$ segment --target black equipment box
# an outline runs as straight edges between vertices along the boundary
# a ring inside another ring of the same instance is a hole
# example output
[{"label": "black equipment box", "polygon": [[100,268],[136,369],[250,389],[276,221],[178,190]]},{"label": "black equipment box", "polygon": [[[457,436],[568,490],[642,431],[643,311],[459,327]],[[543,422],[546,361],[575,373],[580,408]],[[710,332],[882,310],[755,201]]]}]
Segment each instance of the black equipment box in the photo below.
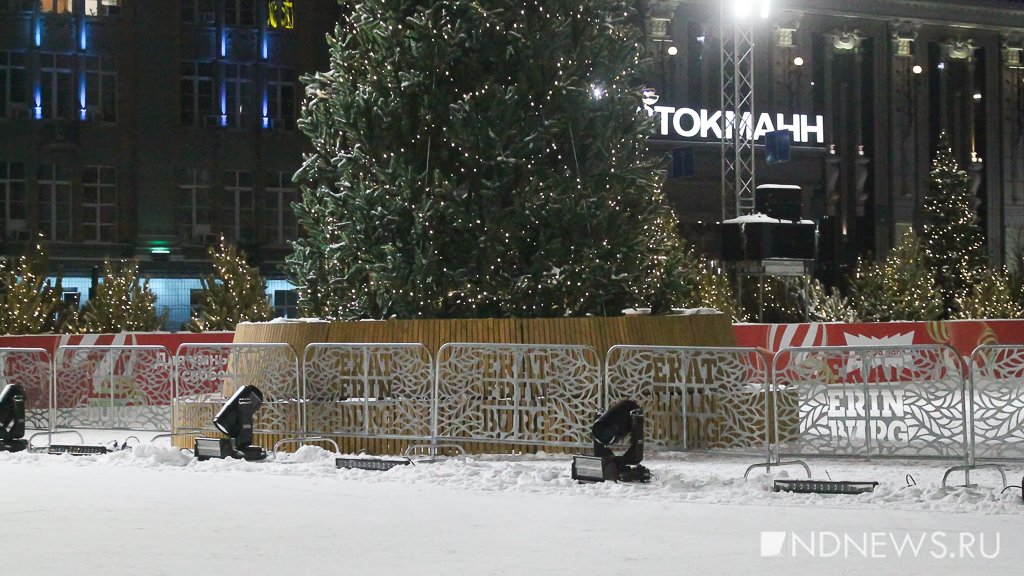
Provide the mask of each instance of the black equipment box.
[{"label": "black equipment box", "polygon": [[763,260],[775,258],[814,260],[816,256],[816,226],[813,222],[795,223],[783,221],[765,221],[750,221],[742,222],[728,221],[721,224],[722,240],[722,260],[729,261]]}]

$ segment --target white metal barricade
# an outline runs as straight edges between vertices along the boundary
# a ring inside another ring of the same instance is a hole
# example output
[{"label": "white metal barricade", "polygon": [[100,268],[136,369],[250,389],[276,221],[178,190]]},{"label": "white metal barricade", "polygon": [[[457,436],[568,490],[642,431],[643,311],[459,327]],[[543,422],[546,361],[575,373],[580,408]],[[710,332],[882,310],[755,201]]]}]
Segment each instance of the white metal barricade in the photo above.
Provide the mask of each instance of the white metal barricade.
[{"label": "white metal barricade", "polygon": [[253,433],[281,436],[283,441],[291,441],[303,438],[300,380],[298,358],[290,345],[273,343],[215,344],[195,344],[187,343],[179,346],[175,356],[177,389],[174,394],[175,414],[174,434],[216,433],[211,419],[235,390],[245,385],[255,385],[264,396],[263,405],[255,415]]},{"label": "white metal barricade", "polygon": [[818,347],[781,349],[774,357],[772,390],[777,427],[777,455],[936,458],[967,461],[967,413],[962,359],[953,348],[941,345]]},{"label": "white metal barricade", "polygon": [[421,344],[361,344],[315,343],[306,346],[303,362],[303,400],[305,411],[306,434],[313,436],[331,436],[428,442],[433,438],[433,360],[429,351]]},{"label": "white metal barricade", "polygon": [[645,444],[673,449],[736,450],[752,452],[767,449],[768,432],[764,426],[766,409],[765,392],[768,377],[767,360],[764,354],[752,348],[673,347],[621,345],[609,348],[605,363],[606,404],[610,406],[618,400],[632,399],[640,405],[645,415]]},{"label": "white metal barricade", "polygon": [[171,402],[173,394],[173,362],[169,351],[161,346],[60,346],[55,354],[54,419],[54,429],[112,429],[167,432],[171,429]]},{"label": "white metal barricade", "polygon": [[603,400],[600,362],[595,350],[589,346],[510,344],[448,343],[439,348],[436,363],[436,436],[439,441],[492,443],[558,447],[583,447],[592,445],[590,428]]},{"label": "white metal barricade", "polygon": [[51,355],[43,348],[0,348],[0,391],[7,385],[19,385],[24,389],[26,397],[26,429],[50,432],[53,428],[53,411],[52,402],[53,372]]}]

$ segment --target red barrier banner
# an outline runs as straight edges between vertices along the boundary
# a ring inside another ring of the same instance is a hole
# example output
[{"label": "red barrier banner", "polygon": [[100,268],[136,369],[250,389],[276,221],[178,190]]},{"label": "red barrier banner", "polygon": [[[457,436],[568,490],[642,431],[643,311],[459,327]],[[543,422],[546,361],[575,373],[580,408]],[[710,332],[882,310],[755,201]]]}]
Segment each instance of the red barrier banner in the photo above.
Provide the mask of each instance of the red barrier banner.
[{"label": "red barrier banner", "polygon": [[742,324],[735,324],[733,328],[737,346],[763,348],[773,352],[790,347],[827,346],[902,346],[922,344],[945,344],[951,346],[964,356],[969,356],[977,346],[987,344],[1024,344],[1024,320],[956,320],[950,321],[863,323]]}]

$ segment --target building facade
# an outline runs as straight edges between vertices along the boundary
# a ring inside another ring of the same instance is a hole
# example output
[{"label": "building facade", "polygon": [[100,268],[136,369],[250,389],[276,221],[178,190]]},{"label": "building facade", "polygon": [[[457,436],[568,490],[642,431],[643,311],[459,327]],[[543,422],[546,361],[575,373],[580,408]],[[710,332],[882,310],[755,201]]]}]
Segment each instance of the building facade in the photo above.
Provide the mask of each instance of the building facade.
[{"label": "building facade", "polygon": [[[24,253],[39,234],[49,244],[55,265],[64,272],[66,289],[87,289],[94,269],[105,259],[138,257],[171,315],[172,328],[188,317],[189,291],[199,287],[197,277],[208,270],[207,248],[221,235],[249,251],[270,278],[283,278],[279,268],[298,229],[289,205],[299,197],[292,179],[308,143],[295,126],[303,95],[300,75],[328,67],[326,36],[336,24],[340,12],[334,0],[0,0],[0,231],[5,255]],[[291,305],[283,280],[271,283],[283,306]]]},{"label": "building facade", "polygon": [[[941,130],[948,133],[960,166],[968,172],[992,261],[1004,264],[1021,244],[1024,222],[1024,3],[994,0],[955,1],[951,0],[774,0],[767,18],[754,17],[754,98],[757,121],[756,183],[796,184],[803,188],[804,216],[820,223],[819,270],[826,277],[840,277],[858,256],[883,255],[907,228],[920,228],[931,163]],[[731,34],[734,0],[653,0],[646,7],[653,65],[647,80],[658,94],[658,149],[692,148],[693,170],[689,177],[668,180],[666,187],[688,236],[713,251],[716,239],[712,224],[722,215],[721,146],[712,123],[721,107],[721,31]],[[769,165],[765,160],[763,132],[787,128],[795,134],[790,162]]]}]

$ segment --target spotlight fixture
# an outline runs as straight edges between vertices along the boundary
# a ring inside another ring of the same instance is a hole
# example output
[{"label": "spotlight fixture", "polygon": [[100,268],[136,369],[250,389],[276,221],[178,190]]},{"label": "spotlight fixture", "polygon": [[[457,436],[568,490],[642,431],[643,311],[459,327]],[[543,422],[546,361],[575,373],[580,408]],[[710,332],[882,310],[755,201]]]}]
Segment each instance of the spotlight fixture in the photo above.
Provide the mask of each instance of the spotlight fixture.
[{"label": "spotlight fixture", "polygon": [[26,395],[23,387],[15,384],[7,384],[0,393],[0,451],[18,452],[27,449],[28,441],[23,439],[25,431],[25,413]]},{"label": "spotlight fixture", "polygon": [[246,385],[239,388],[224,405],[213,419],[214,425],[229,438],[195,438],[194,453],[200,461],[212,458],[224,458],[228,457],[253,461],[264,460],[267,456],[266,452],[258,446],[253,446],[253,416],[262,405],[264,397],[261,391],[253,385]]},{"label": "spotlight fixture", "polygon": [[914,65],[911,71],[915,74],[921,74],[923,71],[923,67],[919,65]]},{"label": "spotlight fixture", "polygon": [[669,56],[674,56],[678,54],[678,49],[676,46],[672,45],[667,48],[667,52]]},{"label": "spotlight fixture", "polygon": [[794,58],[793,63],[795,66],[802,66],[804,63],[804,59],[800,56],[798,56]]},{"label": "spotlight fixture", "polygon": [[[574,456],[572,467],[572,478],[581,482],[601,482],[607,480],[625,482],[648,482],[651,477],[650,471],[640,463],[643,461],[644,423],[643,413],[638,404],[630,399],[619,402],[599,417],[592,427],[592,435],[594,443],[594,453],[592,457],[584,456]],[[619,456],[615,450],[621,450],[625,448]]]}]

